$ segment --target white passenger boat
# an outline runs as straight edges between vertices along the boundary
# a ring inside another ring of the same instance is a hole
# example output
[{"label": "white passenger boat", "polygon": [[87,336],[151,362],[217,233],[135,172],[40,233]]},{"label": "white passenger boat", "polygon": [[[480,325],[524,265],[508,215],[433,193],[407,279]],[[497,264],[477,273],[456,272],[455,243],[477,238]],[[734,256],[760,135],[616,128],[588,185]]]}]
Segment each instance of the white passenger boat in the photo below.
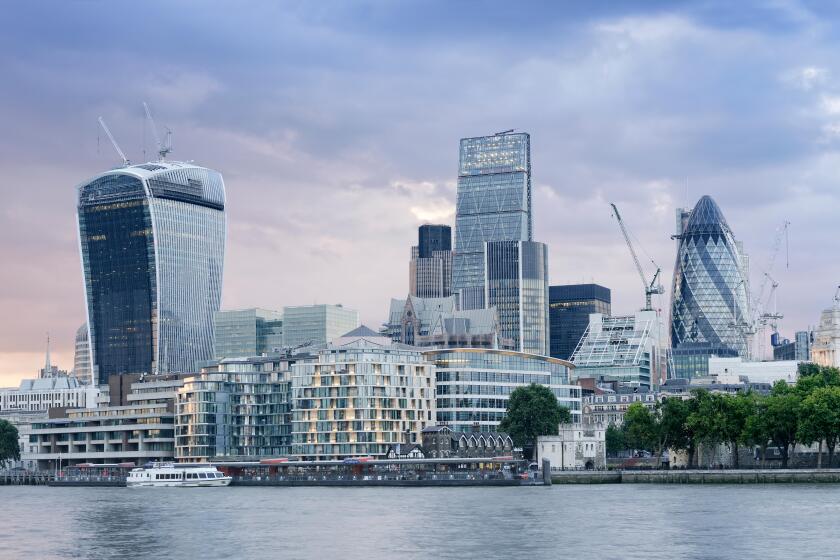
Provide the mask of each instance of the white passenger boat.
[{"label": "white passenger boat", "polygon": [[226,476],[214,467],[206,464],[170,463],[161,463],[155,462],[131,470],[127,476],[126,483],[128,487],[213,487],[228,486],[232,480],[230,476]]}]

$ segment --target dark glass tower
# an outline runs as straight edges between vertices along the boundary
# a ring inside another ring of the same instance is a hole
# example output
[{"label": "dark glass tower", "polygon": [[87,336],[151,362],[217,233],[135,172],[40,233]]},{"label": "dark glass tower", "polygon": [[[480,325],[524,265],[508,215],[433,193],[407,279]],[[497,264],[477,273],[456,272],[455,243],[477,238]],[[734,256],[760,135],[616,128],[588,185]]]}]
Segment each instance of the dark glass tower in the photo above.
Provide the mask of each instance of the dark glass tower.
[{"label": "dark glass tower", "polygon": [[708,359],[711,355],[722,357],[747,356],[748,344],[747,333],[750,314],[748,304],[748,277],[745,259],[718,205],[708,196],[702,196],[689,216],[683,231],[678,231],[679,245],[674,275],[671,310],[671,336],[673,371],[674,377],[689,378],[708,374]]},{"label": "dark glass tower", "polygon": [[461,309],[484,309],[484,243],[492,241],[532,241],[530,136],[526,133],[501,133],[497,135],[462,139],[460,143],[460,160],[457,193],[455,247],[453,262],[453,294],[458,296]]},{"label": "dark glass tower", "polygon": [[451,251],[451,227],[447,225],[427,225],[420,226],[419,230],[418,249],[420,258],[429,258],[433,257],[435,251]]},{"label": "dark glass tower", "polygon": [[91,362],[96,382],[105,384],[111,374],[193,371],[197,361],[213,358],[213,315],[219,309],[226,233],[224,184],[219,172],[185,163],[157,162],[108,171],[81,185],[78,191],[77,216],[88,320]]},{"label": "dark glass tower", "polygon": [[611,314],[611,293],[608,288],[595,284],[579,284],[575,285],[549,286],[550,356],[556,358],[569,360],[589,325],[589,314],[598,313],[608,316]]}]

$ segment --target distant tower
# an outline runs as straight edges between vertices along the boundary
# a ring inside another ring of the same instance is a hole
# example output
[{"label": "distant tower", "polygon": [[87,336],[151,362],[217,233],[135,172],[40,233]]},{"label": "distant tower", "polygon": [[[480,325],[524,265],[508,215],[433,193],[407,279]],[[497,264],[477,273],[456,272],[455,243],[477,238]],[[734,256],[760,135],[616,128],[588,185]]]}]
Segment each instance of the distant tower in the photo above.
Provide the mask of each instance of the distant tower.
[{"label": "distant tower", "polygon": [[455,246],[453,261],[453,293],[458,297],[460,309],[480,309],[485,307],[484,264],[485,243],[492,241],[532,241],[530,134],[507,131],[495,135],[461,139],[460,144],[460,159],[457,192]]},{"label": "distant tower", "polygon": [[409,295],[425,298],[438,298],[451,296],[452,272],[451,226],[443,225],[424,225],[419,227],[418,238],[418,245],[413,247],[410,264],[410,278]]},{"label": "distant tower", "polygon": [[88,384],[95,384],[96,380],[92,374],[90,358],[90,348],[89,344],[87,323],[80,326],[76,331],[73,376],[77,378],[81,383]]},{"label": "distant tower", "polygon": [[55,376],[51,362],[50,347],[50,337],[48,332],[46,338],[46,345],[45,366],[41,371],[40,378],[49,378]]},{"label": "distant tower", "polygon": [[220,305],[226,232],[224,182],[219,172],[187,163],[157,161],[153,163],[130,165],[102,173],[78,187],[77,219],[90,339],[90,360],[98,384],[106,383],[110,374],[159,373],[161,368],[175,372],[195,371],[196,362],[213,359],[213,318]]},{"label": "distant tower", "polygon": [[[674,376],[684,378],[706,375],[708,371],[708,357],[713,356],[723,357],[748,356],[749,317],[747,261],[720,209],[711,197],[703,196],[691,212],[682,232],[678,234],[679,245],[673,283],[670,327]],[[681,218],[678,213],[678,232]]]}]

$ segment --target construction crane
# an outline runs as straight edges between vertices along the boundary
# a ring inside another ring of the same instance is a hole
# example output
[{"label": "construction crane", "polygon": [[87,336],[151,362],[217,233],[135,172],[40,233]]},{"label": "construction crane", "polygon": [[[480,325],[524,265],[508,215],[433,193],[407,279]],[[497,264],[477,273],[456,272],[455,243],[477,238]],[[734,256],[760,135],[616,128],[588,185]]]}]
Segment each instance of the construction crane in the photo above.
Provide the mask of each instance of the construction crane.
[{"label": "construction crane", "polygon": [[610,203],[626,243],[629,249],[635,265],[642,282],[645,292],[645,307],[641,310],[646,311],[653,311],[652,302],[652,295],[664,294],[664,289],[662,285],[658,283],[661,270],[651,258],[651,262],[656,266],[656,271],[651,281],[648,283],[643,269],[631,241],[629,234],[618,210],[614,203]]},{"label": "construction crane", "polygon": [[112,144],[115,150],[118,154],[122,160],[125,167],[129,167],[130,162],[121,149],[115,139],[111,132],[107,126],[103,118],[99,116],[98,121],[104,131]]},{"label": "construction crane", "polygon": [[[765,333],[766,325],[770,325],[772,333],[778,333],[778,320],[783,319],[785,316],[777,311],[776,289],[778,288],[779,284],[769,273],[765,273],[765,278],[770,280],[771,289],[766,301],[763,305],[757,321],[758,325],[759,339],[759,359],[764,359],[766,343]],[[767,309],[769,309],[771,300],[773,303],[773,312],[762,311]]]},{"label": "construction crane", "polygon": [[162,142],[157,129],[156,125],[149,108],[145,101],[143,105],[148,122],[149,121],[154,138],[158,147],[159,161],[164,161],[166,156],[172,151],[171,138],[171,130],[167,129],[165,141]]}]

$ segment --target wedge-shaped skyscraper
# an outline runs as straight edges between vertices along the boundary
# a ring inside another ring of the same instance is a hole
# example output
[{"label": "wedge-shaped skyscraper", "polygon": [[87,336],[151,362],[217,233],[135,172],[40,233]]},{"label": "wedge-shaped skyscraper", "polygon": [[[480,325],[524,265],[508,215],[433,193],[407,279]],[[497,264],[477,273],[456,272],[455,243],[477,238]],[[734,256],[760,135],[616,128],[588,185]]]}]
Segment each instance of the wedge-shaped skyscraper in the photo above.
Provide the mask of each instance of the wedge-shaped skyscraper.
[{"label": "wedge-shaped skyscraper", "polygon": [[683,230],[678,232],[679,245],[674,275],[671,312],[671,340],[674,377],[689,378],[708,374],[708,356],[746,356],[748,347],[747,331],[749,318],[748,279],[746,259],[719,207],[709,196],[703,196],[691,212]]},{"label": "wedge-shaped skyscraper", "polygon": [[103,173],[79,186],[77,213],[94,379],[103,384],[113,374],[193,371],[197,361],[213,358],[213,320],[220,303],[226,231],[224,182],[219,172],[185,163],[157,162],[124,167]]}]

